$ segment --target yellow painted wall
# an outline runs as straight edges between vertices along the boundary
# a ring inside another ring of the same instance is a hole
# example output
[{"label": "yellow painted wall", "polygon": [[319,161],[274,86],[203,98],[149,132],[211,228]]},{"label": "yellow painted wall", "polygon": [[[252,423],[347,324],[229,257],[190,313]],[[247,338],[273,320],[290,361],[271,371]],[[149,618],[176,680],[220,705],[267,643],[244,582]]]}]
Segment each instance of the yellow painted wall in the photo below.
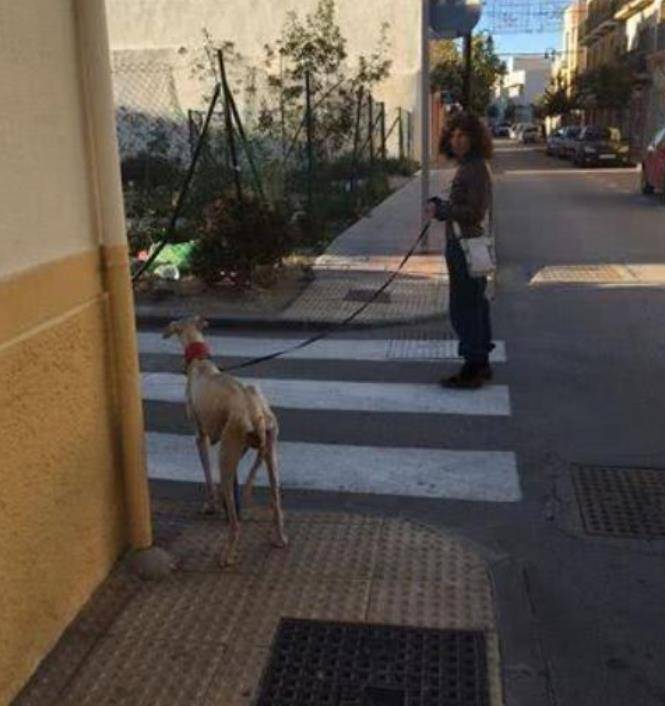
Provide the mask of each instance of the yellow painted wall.
[{"label": "yellow painted wall", "polygon": [[[0,430],[0,705],[8,704],[53,645],[127,545],[128,512],[123,479],[123,448],[118,381],[132,366],[131,336],[124,335],[125,365],[117,368],[113,355],[118,339],[118,315],[110,296],[109,283],[126,276],[121,244],[104,251],[99,188],[100,155],[95,152],[90,102],[83,79],[80,10],[104,5],[98,0],[46,0],[25,0],[2,3],[0,26],[0,134]],[[120,263],[111,276],[104,271],[107,251]],[[124,302],[131,318],[131,299]],[[100,46],[93,36],[87,46]],[[113,219],[103,218],[105,229]]]}]

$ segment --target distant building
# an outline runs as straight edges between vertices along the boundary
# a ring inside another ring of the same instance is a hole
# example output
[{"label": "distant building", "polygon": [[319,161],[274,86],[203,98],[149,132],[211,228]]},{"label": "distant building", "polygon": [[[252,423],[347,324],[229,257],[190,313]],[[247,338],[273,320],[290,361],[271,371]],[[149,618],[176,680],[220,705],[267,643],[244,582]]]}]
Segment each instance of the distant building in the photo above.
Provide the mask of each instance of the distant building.
[{"label": "distant building", "polygon": [[603,108],[592,105],[586,109],[586,121],[603,125],[619,127],[623,135],[629,139],[636,157],[658,127],[665,123],[665,0],[586,0],[587,17],[581,28],[580,43],[587,50],[587,70],[592,71],[604,65],[616,64],[631,71],[633,83],[632,94],[627,104],[610,108]]},{"label": "distant building", "polygon": [[586,0],[578,0],[567,7],[563,16],[562,41],[562,48],[553,65],[553,71],[559,86],[566,89],[570,95],[576,77],[586,70],[586,48],[580,44],[580,32],[586,18],[587,8]]},{"label": "distant building", "polygon": [[[580,34],[583,28],[587,12],[587,0],[575,0],[564,10],[561,40],[561,50],[556,53],[552,64],[550,88],[554,90],[564,90],[569,97],[573,96],[576,78],[586,70],[586,47],[580,43]],[[548,133],[564,124],[579,124],[582,120],[582,111],[576,110],[567,115],[558,115],[548,116],[546,122]]]},{"label": "distant building", "polygon": [[513,122],[532,122],[534,118],[534,110],[533,105],[539,97],[543,95],[550,82],[551,70],[550,61],[542,55],[531,55],[529,56],[510,57],[507,62],[507,72],[495,90],[495,103],[504,117],[509,105],[515,106],[515,116]]}]

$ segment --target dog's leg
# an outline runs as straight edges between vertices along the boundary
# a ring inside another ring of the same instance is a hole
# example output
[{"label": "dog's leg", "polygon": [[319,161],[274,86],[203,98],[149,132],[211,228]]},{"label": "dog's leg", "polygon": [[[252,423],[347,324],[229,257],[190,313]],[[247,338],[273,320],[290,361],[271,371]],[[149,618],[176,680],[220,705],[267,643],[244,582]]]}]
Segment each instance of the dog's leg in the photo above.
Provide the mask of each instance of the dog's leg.
[{"label": "dog's leg", "polygon": [[240,525],[235,500],[234,485],[237,475],[238,464],[245,450],[244,435],[237,427],[232,429],[227,425],[222,440],[222,446],[220,452],[220,466],[221,482],[224,498],[229,520],[229,538],[220,558],[221,566],[229,566],[235,563],[240,532]]},{"label": "dog's leg", "polygon": [[257,472],[263,461],[263,457],[260,451],[259,451],[251,468],[244,486],[242,497],[242,503],[244,508],[249,507],[251,503],[253,486]]},{"label": "dog's leg", "polygon": [[218,509],[218,500],[212,476],[209,453],[209,438],[201,433],[196,439],[197,446],[200,459],[204,472],[206,487],[206,498],[202,510],[206,514],[214,514]]},{"label": "dog's leg", "polygon": [[267,441],[266,462],[270,484],[271,498],[271,505],[273,513],[274,523],[272,542],[273,546],[282,548],[287,546],[288,540],[284,530],[284,518],[281,503],[281,497],[279,483],[279,474],[277,460],[277,440],[275,432],[268,434]]}]

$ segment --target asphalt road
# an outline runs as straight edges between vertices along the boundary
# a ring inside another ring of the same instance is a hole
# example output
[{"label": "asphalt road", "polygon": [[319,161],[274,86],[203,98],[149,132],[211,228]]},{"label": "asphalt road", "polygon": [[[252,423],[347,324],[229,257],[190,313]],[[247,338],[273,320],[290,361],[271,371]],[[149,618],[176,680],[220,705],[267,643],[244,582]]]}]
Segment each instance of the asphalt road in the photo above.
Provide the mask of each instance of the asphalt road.
[{"label": "asphalt road", "polygon": [[[414,414],[407,401],[455,365],[454,361],[431,363],[388,354],[385,360],[360,360],[358,340],[385,342],[399,351],[400,341],[447,338],[447,324],[346,334],[349,355],[342,359],[281,360],[265,365],[260,375],[274,385],[279,380],[339,381],[328,408],[312,408],[307,400],[281,411],[283,444],[294,454],[310,443],[323,452],[333,444],[351,454],[362,447],[358,460],[375,480],[367,486],[348,484],[334,488],[313,459],[307,476],[292,479],[306,489],[286,492],[286,505],[398,514],[463,534],[478,545],[493,568],[508,706],[652,706],[665,704],[665,642],[662,637],[665,620],[665,544],[662,540],[618,539],[586,534],[581,524],[571,480],[572,469],[578,465],[665,469],[665,279],[648,282],[625,276],[625,267],[665,263],[665,200],[639,195],[635,170],[576,169],[536,151],[500,142],[495,161],[497,214],[501,276],[493,311],[496,338],[506,343],[506,362],[497,362],[494,390],[467,408],[446,413]],[[155,467],[178,455],[179,434],[185,438],[181,407],[166,398],[146,401],[147,421]],[[398,471],[410,449],[415,453],[433,452],[450,464],[451,480],[439,485],[405,479],[402,489],[380,476],[387,463]],[[385,382],[398,386],[391,403],[400,409],[375,415],[347,392],[348,384]],[[142,341],[142,369],[151,375],[177,373],[173,359]],[[192,492],[184,477],[179,482],[154,484],[159,492]],[[465,472],[478,473],[479,496],[462,483]],[[500,476],[491,470],[498,459],[504,464]]]}]

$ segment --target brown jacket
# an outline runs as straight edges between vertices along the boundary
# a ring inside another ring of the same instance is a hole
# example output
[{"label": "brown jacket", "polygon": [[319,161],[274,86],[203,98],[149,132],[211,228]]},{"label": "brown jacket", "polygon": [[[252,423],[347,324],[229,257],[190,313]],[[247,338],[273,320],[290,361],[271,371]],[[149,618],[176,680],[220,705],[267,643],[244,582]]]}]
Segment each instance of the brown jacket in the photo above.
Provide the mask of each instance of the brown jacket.
[{"label": "brown jacket", "polygon": [[485,233],[483,223],[492,206],[492,180],[488,165],[484,159],[477,157],[472,157],[461,162],[453,179],[449,197],[449,217],[447,223],[447,233],[452,234],[452,222],[459,223],[462,237],[468,238],[477,237]]}]

